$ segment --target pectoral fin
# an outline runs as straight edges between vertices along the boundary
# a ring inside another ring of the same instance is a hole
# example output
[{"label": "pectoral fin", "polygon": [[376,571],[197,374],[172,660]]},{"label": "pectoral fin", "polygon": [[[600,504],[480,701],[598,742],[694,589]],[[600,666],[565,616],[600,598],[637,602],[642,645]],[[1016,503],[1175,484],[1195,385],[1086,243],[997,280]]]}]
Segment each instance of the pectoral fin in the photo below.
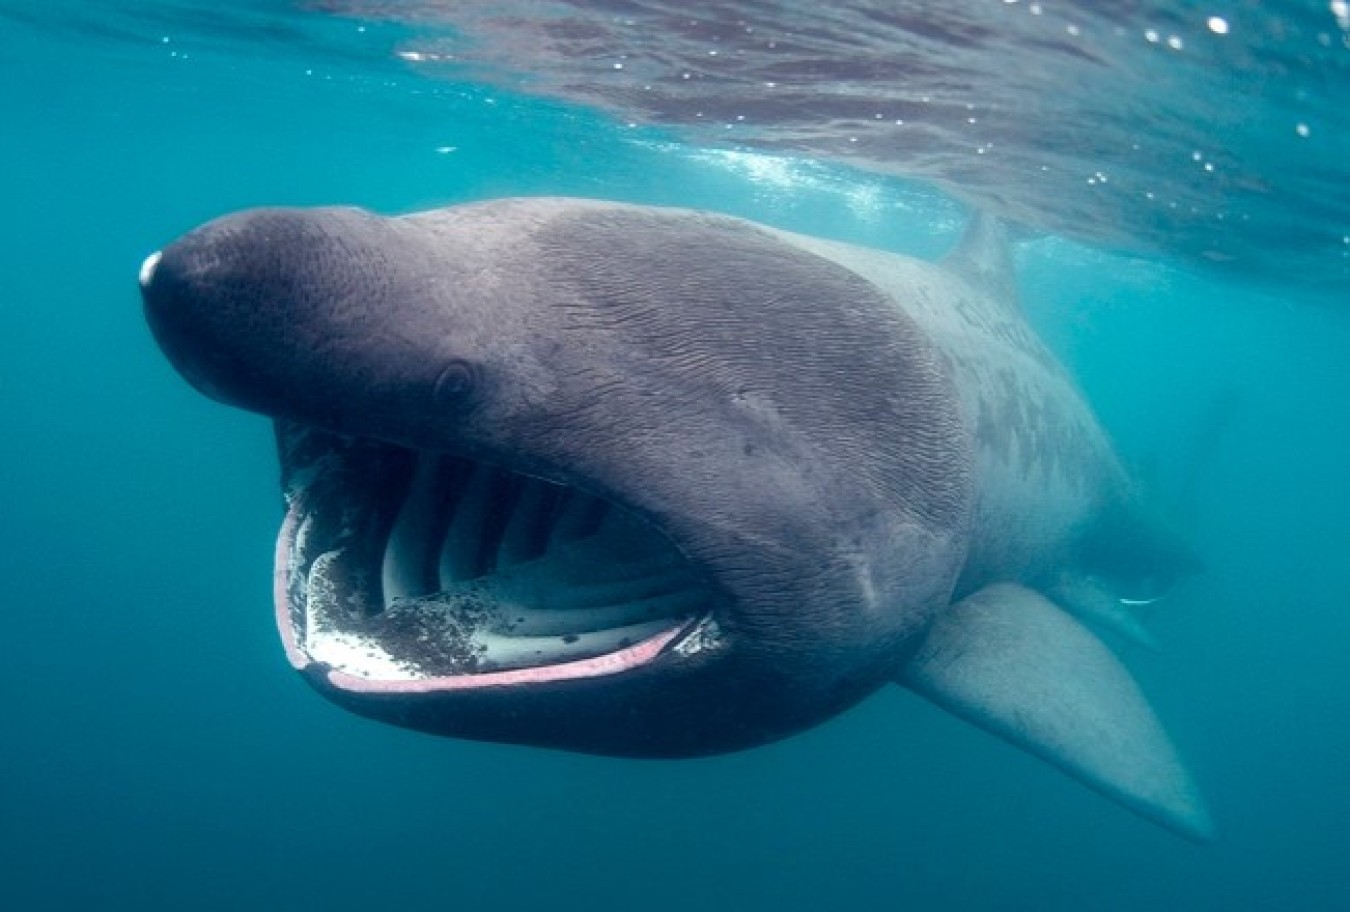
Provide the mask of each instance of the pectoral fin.
[{"label": "pectoral fin", "polygon": [[1114,655],[1081,625],[1037,593],[1015,584],[996,584],[979,591],[950,607],[935,623],[922,647],[902,672],[900,682],[948,710],[1054,764],[1106,796],[1191,840],[1208,841],[1213,835],[1209,816],[1188,774],[1136,683]]}]

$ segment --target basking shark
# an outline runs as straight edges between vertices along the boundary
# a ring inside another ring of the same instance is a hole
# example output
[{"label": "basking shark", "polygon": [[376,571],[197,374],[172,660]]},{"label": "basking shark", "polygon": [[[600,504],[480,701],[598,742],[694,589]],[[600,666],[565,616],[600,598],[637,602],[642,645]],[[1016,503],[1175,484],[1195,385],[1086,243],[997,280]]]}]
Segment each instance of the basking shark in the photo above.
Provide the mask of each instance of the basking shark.
[{"label": "basking shark", "polygon": [[558,198],[503,199],[386,218],[356,208],[260,209],[230,215],[198,228],[147,259],[139,275],[149,325],[172,364],[204,394],[275,419],[286,511],[275,553],[275,611],[288,660],[324,695],[358,714],[436,734],[637,757],[694,756],[754,746],[820,724],[892,681],[1043,758],[1129,808],[1191,839],[1208,839],[1212,825],[1190,777],[1129,672],[1076,615],[1130,629],[1130,610],[1194,568],[1194,558],[1148,513],[1083,396],[1018,312],[1007,242],[998,223],[978,216],[946,260],[934,264],[704,212]]}]

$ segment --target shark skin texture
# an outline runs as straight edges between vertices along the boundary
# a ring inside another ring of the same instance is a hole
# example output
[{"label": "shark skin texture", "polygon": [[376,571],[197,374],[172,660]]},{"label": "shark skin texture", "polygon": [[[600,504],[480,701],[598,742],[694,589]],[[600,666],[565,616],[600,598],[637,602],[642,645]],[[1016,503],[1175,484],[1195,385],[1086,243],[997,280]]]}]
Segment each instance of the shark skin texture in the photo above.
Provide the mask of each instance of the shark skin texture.
[{"label": "shark skin texture", "polygon": [[752,747],[819,724],[894,682],[1045,760],[1135,812],[1194,841],[1211,839],[1213,826],[1189,774],[1130,674],[1093,628],[1146,638],[1135,612],[1199,564],[1148,508],[1071,377],[1035,335],[1018,308],[1009,244],[1001,225],[979,215],[941,263],[790,233],[714,213],[562,198],[492,200],[388,218],[355,208],[253,209],[209,222],[146,259],[140,278],[148,324],[172,364],[202,393],[276,422],[285,508],[274,569],[276,618],[289,661],[320,693],[356,714],[441,735],[635,757],[695,756]]}]

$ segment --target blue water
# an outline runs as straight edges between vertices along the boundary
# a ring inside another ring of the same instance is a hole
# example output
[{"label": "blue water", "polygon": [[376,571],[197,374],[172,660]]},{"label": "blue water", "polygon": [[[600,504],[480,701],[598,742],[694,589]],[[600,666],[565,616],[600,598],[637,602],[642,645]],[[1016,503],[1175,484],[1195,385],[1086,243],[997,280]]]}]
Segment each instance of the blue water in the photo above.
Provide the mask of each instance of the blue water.
[{"label": "blue water", "polygon": [[[1036,221],[1020,256],[1020,288],[1031,319],[1079,377],[1126,457],[1173,507],[1209,566],[1150,621],[1162,649],[1126,655],[1205,790],[1222,833],[1214,846],[1193,847],[1129,815],[1024,755],[895,689],[809,734],[747,753],[701,761],[631,762],[430,738],[363,721],[323,702],[289,671],[272,625],[270,560],[280,508],[267,423],[203,400],[173,373],[143,327],[134,274],[143,256],[204,219],[245,205],[347,202],[392,212],[500,195],[556,193],[700,206],[924,256],[940,253],[963,219],[958,169],[905,181],[836,160],[783,158],[682,133],[676,120],[641,126],[489,72],[425,72],[396,53],[428,42],[428,24],[355,19],[275,4],[24,2],[0,1],[0,235],[6,292],[0,298],[0,573],[6,597],[0,656],[0,908],[13,909],[758,909],[1350,909],[1345,853],[1350,844],[1350,576],[1347,572],[1350,314],[1337,242],[1345,232],[1346,159],[1325,147],[1306,175],[1306,237],[1325,239],[1281,282],[1276,259],[1207,261],[1193,243],[1135,231],[1093,247],[1092,218]],[[1328,6],[1300,4],[1342,48],[1302,96],[1312,140],[1344,143],[1344,46]],[[1286,167],[1281,136],[1242,145],[1246,171],[1265,176]],[[1180,3],[1163,23],[1192,22],[1210,11]],[[1266,234],[1236,232],[1233,250],[1257,250]],[[1222,7],[1238,23],[1251,4]]]}]

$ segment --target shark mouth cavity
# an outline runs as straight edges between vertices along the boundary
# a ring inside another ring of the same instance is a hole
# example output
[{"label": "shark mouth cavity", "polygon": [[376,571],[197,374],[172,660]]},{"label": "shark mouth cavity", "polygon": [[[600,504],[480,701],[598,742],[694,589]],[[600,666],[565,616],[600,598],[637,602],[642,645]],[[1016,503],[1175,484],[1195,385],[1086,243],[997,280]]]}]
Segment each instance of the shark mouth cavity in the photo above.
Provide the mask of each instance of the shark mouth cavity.
[{"label": "shark mouth cavity", "polygon": [[718,594],[661,532],[618,505],[571,487],[451,455],[411,450],[383,443],[339,437],[293,425],[278,424],[287,512],[278,541],[275,572],[276,619],[292,665],[303,670],[318,666],[332,686],[354,691],[423,692],[596,677],[621,672],[650,662],[712,616]]}]

